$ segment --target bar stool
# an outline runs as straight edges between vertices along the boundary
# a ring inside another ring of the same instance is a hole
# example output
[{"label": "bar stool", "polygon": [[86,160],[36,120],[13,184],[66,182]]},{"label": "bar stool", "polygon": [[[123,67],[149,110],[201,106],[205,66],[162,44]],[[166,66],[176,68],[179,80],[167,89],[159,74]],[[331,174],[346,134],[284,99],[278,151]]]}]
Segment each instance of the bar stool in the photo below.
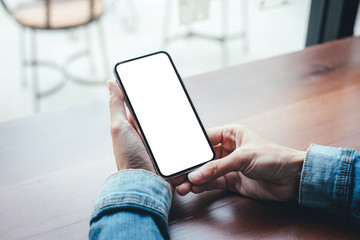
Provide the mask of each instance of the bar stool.
[{"label": "bar stool", "polygon": [[[106,81],[89,81],[73,76],[68,72],[67,68],[73,61],[86,53],[89,53],[90,47],[84,52],[77,53],[67,58],[64,65],[59,65],[49,61],[42,61],[38,59],[37,47],[37,34],[38,30],[51,31],[69,29],[75,30],[88,25],[93,22],[97,23],[99,34],[99,41],[101,45],[104,68],[108,68],[107,59],[107,55],[105,45],[104,33],[99,19],[103,14],[103,4],[102,0],[22,0],[13,8],[9,8],[9,3],[4,0],[0,0],[1,3],[7,12],[21,25],[20,48],[22,66],[22,84],[26,86],[26,66],[32,67],[32,84],[34,99],[34,111],[37,112],[40,110],[40,99],[50,95],[60,90],[65,84],[67,78],[80,83],[93,84],[102,84]],[[62,73],[63,78],[51,88],[45,91],[40,91],[39,87],[38,66],[54,68]],[[26,48],[25,33],[26,29],[30,29],[30,59],[26,59]]]}]

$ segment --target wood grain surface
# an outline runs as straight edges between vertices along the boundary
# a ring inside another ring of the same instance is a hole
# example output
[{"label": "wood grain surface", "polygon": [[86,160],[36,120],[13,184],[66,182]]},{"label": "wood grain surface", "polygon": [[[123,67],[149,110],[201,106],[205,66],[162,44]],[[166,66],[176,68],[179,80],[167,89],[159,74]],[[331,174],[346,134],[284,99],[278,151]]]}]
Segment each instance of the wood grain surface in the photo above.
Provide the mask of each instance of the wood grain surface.
[{"label": "wood grain surface", "polygon": [[[236,66],[184,79],[185,84],[203,122],[206,127],[236,123],[244,124],[273,141],[291,147],[306,150],[311,143],[360,149],[360,38],[350,38],[308,48],[302,51],[251,63]],[[116,170],[109,129],[109,116],[107,98],[44,114],[0,124],[0,239],[88,239],[89,220],[94,202],[104,180]],[[214,191],[197,195],[191,194],[185,197],[175,196],[169,223],[171,238],[177,239],[360,239],[360,232],[357,227],[342,219],[313,210],[297,206],[295,202],[283,203],[256,201],[228,192]]]}]

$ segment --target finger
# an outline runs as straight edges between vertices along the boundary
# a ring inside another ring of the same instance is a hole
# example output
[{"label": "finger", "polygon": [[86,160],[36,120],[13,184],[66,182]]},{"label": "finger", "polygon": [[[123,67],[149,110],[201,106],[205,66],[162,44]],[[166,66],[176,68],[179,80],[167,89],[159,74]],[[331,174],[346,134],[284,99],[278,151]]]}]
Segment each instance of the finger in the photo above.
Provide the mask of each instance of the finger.
[{"label": "finger", "polygon": [[208,183],[230,172],[235,171],[239,171],[245,167],[250,163],[251,158],[242,153],[240,150],[236,150],[227,156],[223,158],[208,162],[206,164],[192,172],[188,174],[188,178],[192,184],[196,184],[197,185],[201,184]]},{"label": "finger", "polygon": [[215,150],[215,154],[216,158],[217,159],[221,158],[222,154],[222,146],[214,146],[213,149]]},{"label": "finger", "polygon": [[216,157],[216,159],[224,158],[224,157],[228,156],[231,152],[224,149],[223,146],[219,145],[217,146],[215,146],[213,147],[215,151]]},{"label": "finger", "polygon": [[127,113],[127,117],[128,121],[132,126],[134,129],[138,129],[137,128],[133,119],[132,115],[129,113]]},{"label": "finger", "polygon": [[112,123],[116,123],[123,122],[123,120],[126,120],[126,112],[124,104],[124,97],[118,85],[111,81],[107,82],[110,94],[110,111],[111,121]]},{"label": "finger", "polygon": [[191,192],[196,193],[200,193],[205,191],[209,191],[217,189],[227,189],[227,187],[226,180],[224,176],[222,176],[208,183],[199,185],[193,185],[191,188]]},{"label": "finger", "polygon": [[187,175],[185,174],[178,176],[169,180],[174,188],[179,185],[186,181],[187,179]]},{"label": "finger", "polygon": [[181,185],[185,180],[186,182],[187,176],[185,174],[184,175],[178,176],[174,178],[167,180],[167,182],[171,185],[172,193],[174,193],[174,189],[179,185]]},{"label": "finger", "polygon": [[207,130],[207,133],[211,142],[213,146],[216,146],[220,144],[223,145],[223,148],[226,149],[233,151],[235,149],[236,145],[237,137],[242,137],[244,130],[244,128],[240,125],[228,125],[230,126],[225,126],[221,127],[211,128]]},{"label": "finger", "polygon": [[222,142],[223,137],[222,132],[223,134],[223,127],[213,127],[215,128],[210,128],[206,130],[207,134],[212,145],[215,146]]},{"label": "finger", "polygon": [[188,180],[182,183],[178,186],[177,191],[179,195],[183,196],[189,193],[192,187],[192,185]]}]

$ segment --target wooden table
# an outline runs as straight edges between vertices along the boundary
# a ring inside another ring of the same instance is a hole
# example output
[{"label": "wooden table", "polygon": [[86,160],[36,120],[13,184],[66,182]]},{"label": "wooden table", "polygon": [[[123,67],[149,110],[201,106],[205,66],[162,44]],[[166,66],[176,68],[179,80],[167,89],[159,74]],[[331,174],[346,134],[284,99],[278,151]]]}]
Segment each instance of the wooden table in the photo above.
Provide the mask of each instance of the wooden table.
[{"label": "wooden table", "polygon": [[[312,143],[334,146],[352,147],[360,151],[360,38],[350,38],[308,48],[299,52],[224,69],[185,79],[185,83],[206,127],[232,123],[244,124],[277,143],[304,150]],[[0,239],[86,239],[88,235],[89,221],[95,199],[103,182],[116,168],[111,145],[107,99],[104,99],[58,111],[0,124]],[[293,203],[281,203],[254,201],[235,194],[221,191],[216,191],[197,195],[190,194],[185,197],[175,196],[169,224],[172,238],[177,239],[304,239],[314,238],[321,239],[360,239],[360,231],[354,226],[335,217],[300,207]]]}]

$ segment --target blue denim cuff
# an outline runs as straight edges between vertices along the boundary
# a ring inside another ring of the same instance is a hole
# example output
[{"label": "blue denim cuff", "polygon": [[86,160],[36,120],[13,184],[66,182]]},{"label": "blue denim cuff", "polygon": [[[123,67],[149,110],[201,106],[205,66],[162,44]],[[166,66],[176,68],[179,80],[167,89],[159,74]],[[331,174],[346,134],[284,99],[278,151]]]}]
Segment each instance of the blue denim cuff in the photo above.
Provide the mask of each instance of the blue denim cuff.
[{"label": "blue denim cuff", "polygon": [[161,218],[166,222],[168,217],[169,212],[171,205],[172,196],[169,184],[160,177],[150,172],[144,170],[130,169],[121,171],[109,177],[104,184],[98,197],[96,202],[94,211],[90,223],[96,220],[106,213],[110,212],[130,209],[148,212]]},{"label": "blue denim cuff", "polygon": [[299,197],[298,201],[300,205],[318,208],[327,212],[336,214],[343,215],[348,211],[348,200],[353,196],[349,196],[349,189],[352,188],[352,167],[356,154],[356,152],[352,149],[338,148],[315,145],[311,145],[307,151],[306,157],[304,161],[300,180],[299,191]]}]

